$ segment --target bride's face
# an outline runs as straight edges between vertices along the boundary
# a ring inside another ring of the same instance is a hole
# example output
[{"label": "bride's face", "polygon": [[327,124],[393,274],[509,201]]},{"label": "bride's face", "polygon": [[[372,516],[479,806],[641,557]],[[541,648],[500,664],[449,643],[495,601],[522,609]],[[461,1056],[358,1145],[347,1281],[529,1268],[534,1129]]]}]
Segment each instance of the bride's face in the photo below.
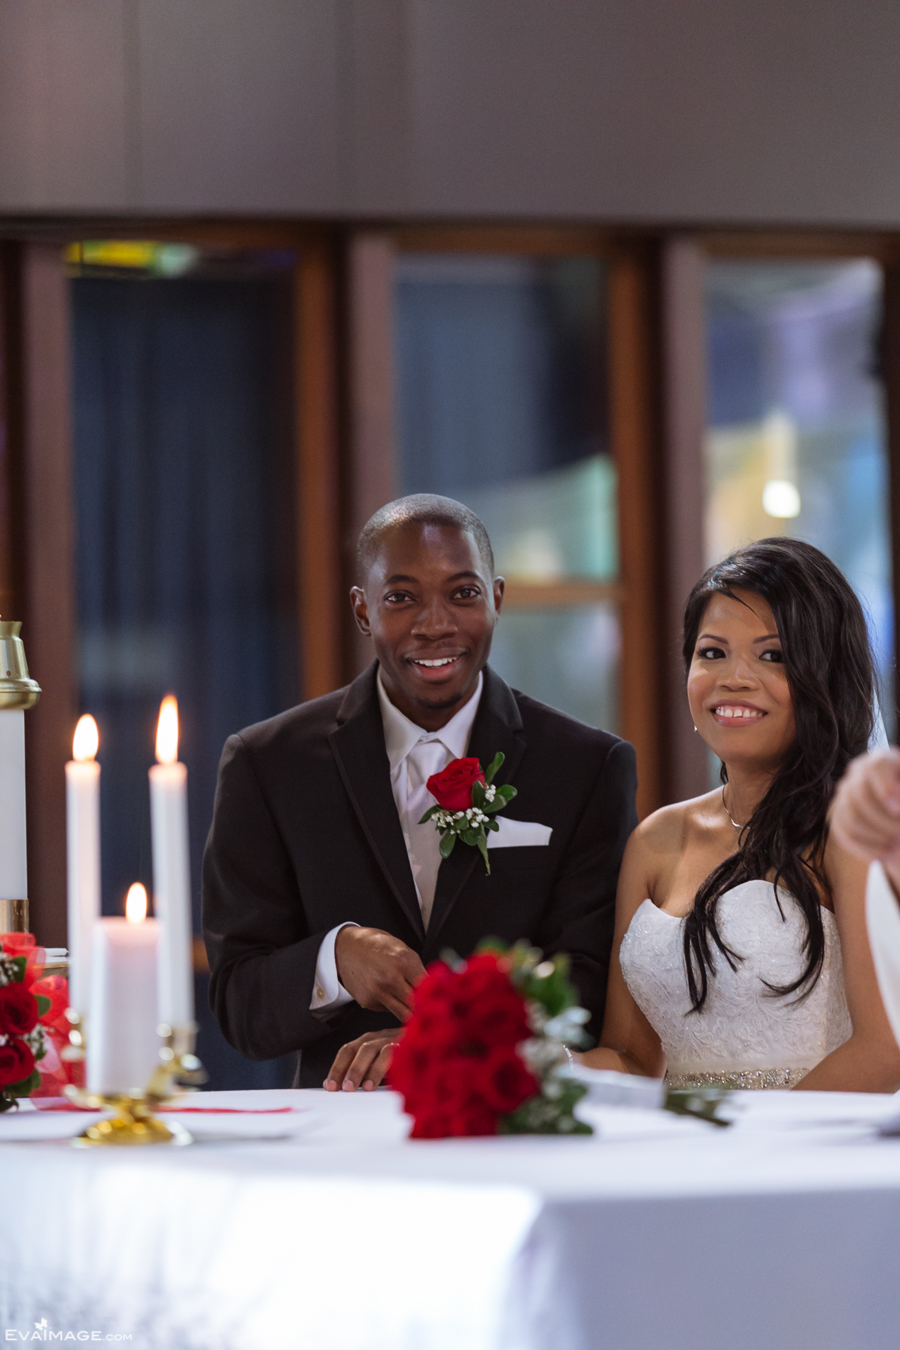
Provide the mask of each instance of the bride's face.
[{"label": "bride's face", "polygon": [[704,740],[726,764],[743,762],[746,767],[774,771],[795,739],[794,714],[775,620],[769,605],[755,592],[735,590],[736,599],[720,595],[713,596],[703,616],[689,672],[687,690],[693,721]]}]

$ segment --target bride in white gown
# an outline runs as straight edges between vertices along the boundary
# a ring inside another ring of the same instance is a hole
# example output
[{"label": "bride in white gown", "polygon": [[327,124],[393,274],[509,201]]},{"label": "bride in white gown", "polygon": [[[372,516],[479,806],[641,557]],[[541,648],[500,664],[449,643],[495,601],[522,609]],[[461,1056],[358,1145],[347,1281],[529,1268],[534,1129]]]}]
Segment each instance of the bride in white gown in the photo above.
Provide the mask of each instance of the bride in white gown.
[{"label": "bride in white gown", "polygon": [[686,606],[684,644],[688,699],[696,729],[723,764],[723,786],[699,798],[664,808],[641,823],[629,842],[620,874],[614,946],[600,1046],[581,1057],[587,1066],[667,1078],[669,1085],[893,1091],[900,1085],[900,1057],[878,991],[865,925],[866,866],[828,834],[828,812],[835,785],[851,759],[865,750],[872,729],[873,673],[864,617],[853,591],[837,568],[813,546],[789,539],[770,539],[737,551],[698,581]]}]

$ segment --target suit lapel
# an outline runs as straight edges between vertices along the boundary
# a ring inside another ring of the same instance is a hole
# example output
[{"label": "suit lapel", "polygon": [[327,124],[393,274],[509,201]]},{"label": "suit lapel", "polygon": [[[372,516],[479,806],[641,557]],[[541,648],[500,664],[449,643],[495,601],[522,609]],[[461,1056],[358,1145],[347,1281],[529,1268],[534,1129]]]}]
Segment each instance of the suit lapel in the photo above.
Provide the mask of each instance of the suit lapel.
[{"label": "suit lapel", "polygon": [[[496,779],[498,784],[512,783],[526,747],[522,732],[521,717],[512,690],[487,666],[484,671],[484,688],[466,754],[479,758],[483,768],[487,767],[498,751],[502,751],[506,757]],[[457,842],[452,854],[441,863],[427,936],[428,946],[432,949],[440,931],[476,866],[485,866],[478,849]]]},{"label": "suit lapel", "polygon": [[338,726],[329,739],[338,770],[371,848],[396,898],[422,940],[425,935],[420,908],[401,826],[390,784],[390,770],[375,682],[376,666],[372,665],[351,685],[338,713]]}]

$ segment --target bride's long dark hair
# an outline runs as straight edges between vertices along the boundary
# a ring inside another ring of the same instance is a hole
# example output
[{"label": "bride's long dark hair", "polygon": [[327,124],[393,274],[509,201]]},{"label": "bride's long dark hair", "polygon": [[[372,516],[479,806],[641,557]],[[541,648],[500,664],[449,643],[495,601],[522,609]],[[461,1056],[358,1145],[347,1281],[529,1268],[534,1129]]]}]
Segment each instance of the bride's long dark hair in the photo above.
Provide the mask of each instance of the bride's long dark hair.
[{"label": "bride's long dark hair", "polygon": [[807,996],[821,973],[825,946],[820,901],[830,891],[823,866],[828,810],[833,791],[850,760],[867,749],[873,731],[874,670],[862,606],[842,573],[820,550],[799,540],[770,537],[737,550],[705,573],[689,595],[685,610],[683,652],[686,673],[690,667],[702,618],[713,595],[735,596],[736,588],[757,594],[769,604],[777,625],[796,726],[796,739],[740,837],[739,850],[713,870],[700,887],[684,928],[684,954],[692,1011],[702,1010],[715,969],[715,948],[735,970],[741,957],[723,941],[717,923],[717,903],[725,891],[746,881],[770,877],[793,896],[806,921],[805,967],[796,980],[785,986],[769,986],[773,994]]}]

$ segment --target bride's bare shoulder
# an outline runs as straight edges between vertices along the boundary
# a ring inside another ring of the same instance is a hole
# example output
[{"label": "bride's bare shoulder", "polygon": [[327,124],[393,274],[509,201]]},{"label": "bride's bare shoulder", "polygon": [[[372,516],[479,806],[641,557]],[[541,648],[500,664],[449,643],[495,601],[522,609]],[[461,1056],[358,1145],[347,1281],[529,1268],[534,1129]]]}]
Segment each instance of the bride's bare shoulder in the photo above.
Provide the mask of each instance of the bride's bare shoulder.
[{"label": "bride's bare shoulder", "polygon": [[720,801],[720,789],[701,796],[665,806],[654,812],[638,825],[631,839],[634,850],[654,854],[682,853],[699,834],[716,825],[716,814]]}]

